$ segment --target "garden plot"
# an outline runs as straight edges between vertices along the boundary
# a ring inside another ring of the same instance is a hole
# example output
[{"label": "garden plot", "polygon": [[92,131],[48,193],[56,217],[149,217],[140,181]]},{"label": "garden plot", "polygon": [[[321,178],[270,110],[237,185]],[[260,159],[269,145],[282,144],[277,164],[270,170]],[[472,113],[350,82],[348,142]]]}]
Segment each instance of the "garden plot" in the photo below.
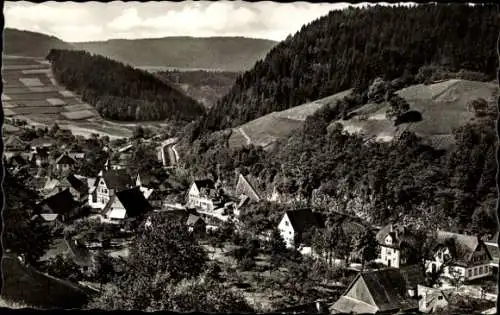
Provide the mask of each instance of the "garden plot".
[{"label": "garden plot", "polygon": [[62,115],[68,119],[73,120],[80,120],[90,118],[95,116],[95,113],[89,110],[79,110],[81,111],[65,112],[61,112]]},{"label": "garden plot", "polygon": [[[62,98],[64,102],[65,102],[67,106],[74,105],[78,105],[82,104],[82,101],[79,99],[75,97],[70,97],[72,98]],[[90,108],[84,108],[87,109],[92,109],[94,108],[90,106]]]},{"label": "garden plot", "polygon": [[4,109],[5,108],[13,108],[17,107],[17,104],[10,102],[5,101],[2,104]]},{"label": "garden plot", "polygon": [[30,87],[29,90],[33,92],[58,92],[58,89],[52,86],[45,86],[43,87]]},{"label": "garden plot", "polygon": [[59,94],[65,97],[75,97],[75,93],[74,95],[72,92],[65,90],[61,91],[59,91]]},{"label": "garden plot", "polygon": [[60,98],[60,97],[59,93],[55,92],[32,92],[30,93],[17,93],[15,94],[9,93],[9,96],[13,99],[11,100],[20,101],[41,100],[46,101],[44,100],[51,99],[55,99]]},{"label": "garden plot", "polygon": [[45,100],[52,105],[57,106],[67,105],[66,104],[66,102],[58,98],[49,98]]}]

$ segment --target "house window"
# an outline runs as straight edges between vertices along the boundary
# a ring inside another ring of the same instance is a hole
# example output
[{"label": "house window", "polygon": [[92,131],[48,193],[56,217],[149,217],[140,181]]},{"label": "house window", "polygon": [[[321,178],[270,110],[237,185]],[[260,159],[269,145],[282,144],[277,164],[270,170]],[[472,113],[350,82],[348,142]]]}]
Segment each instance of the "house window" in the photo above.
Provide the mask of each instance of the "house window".
[{"label": "house window", "polygon": [[489,271],[489,270],[488,266],[484,266],[484,272],[486,275]]},{"label": "house window", "polygon": [[474,268],[474,276],[477,276],[478,274],[478,269],[476,268]]},{"label": "house window", "polygon": [[285,226],[289,226],[289,225],[288,221],[285,221]]},{"label": "house window", "polygon": [[483,266],[479,267],[479,274],[483,274],[483,267],[481,267]]},{"label": "house window", "polygon": [[438,300],[442,300],[444,298],[442,296],[438,296]]},{"label": "house window", "polygon": [[468,271],[468,277],[472,277],[472,271],[470,268]]},{"label": "house window", "polygon": [[292,233],[293,232],[289,231],[289,234],[292,235]]}]

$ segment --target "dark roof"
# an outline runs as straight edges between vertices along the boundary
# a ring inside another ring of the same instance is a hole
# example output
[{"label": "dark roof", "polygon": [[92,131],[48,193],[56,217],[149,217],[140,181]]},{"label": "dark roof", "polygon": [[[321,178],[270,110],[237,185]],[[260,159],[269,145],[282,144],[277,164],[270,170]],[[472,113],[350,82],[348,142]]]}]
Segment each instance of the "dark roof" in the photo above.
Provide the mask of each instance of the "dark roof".
[{"label": "dark roof", "polygon": [[[126,210],[128,217],[134,217],[140,215],[153,209],[149,202],[145,198],[139,187],[134,187],[134,188],[123,190],[118,192],[113,196],[116,196]],[[108,203],[108,206],[112,204],[114,198]]]},{"label": "dark roof", "polygon": [[131,178],[124,169],[117,169],[111,170],[104,171],[102,177],[103,177],[108,188],[118,191],[127,189],[135,185],[134,184]]},{"label": "dark roof", "polygon": [[455,244],[461,248],[458,252],[459,257],[453,257],[459,262],[469,262],[472,257],[472,255],[476,250],[481,243],[485,244],[476,236],[468,235],[449,232],[443,231],[438,231],[438,236],[437,234],[438,241],[441,245],[445,245],[446,240],[453,239],[455,240]]},{"label": "dark roof", "polygon": [[252,201],[256,202],[260,200],[260,197],[253,185],[250,183],[249,179],[242,174],[239,174],[239,176],[236,188],[236,192],[239,194],[243,194],[252,199]]},{"label": "dark roof", "polygon": [[215,184],[213,180],[209,179],[206,179],[202,180],[195,180],[194,182],[198,189],[202,188],[209,189],[215,189]]},{"label": "dark roof", "polygon": [[86,247],[86,246],[81,243],[78,241],[69,237],[65,236],[65,241],[71,255],[72,260],[78,265],[88,267],[92,265],[92,256],[90,252]]},{"label": "dark roof", "polygon": [[290,221],[295,232],[300,233],[304,232],[307,229],[312,227],[325,228],[325,216],[318,212],[314,212],[310,209],[300,209],[296,210],[286,211],[286,215],[287,215]]},{"label": "dark roof", "polygon": [[407,294],[407,290],[405,278],[399,270],[395,268],[389,268],[380,270],[363,272],[360,275],[364,281],[375,302],[375,303],[382,312],[392,310],[402,310],[414,308],[416,306],[414,302],[410,300]]},{"label": "dark roof", "polygon": [[[379,244],[382,245],[399,249],[403,243],[412,244],[415,242],[414,237],[409,229],[403,226],[397,225],[392,223],[383,227],[376,235],[376,239]],[[392,245],[386,245],[385,240],[388,235],[391,235],[393,241]]]},{"label": "dark roof", "polygon": [[67,214],[75,208],[76,204],[71,193],[68,188],[58,193],[43,200],[39,205],[41,206],[45,205],[49,207],[49,208],[53,213],[62,214]]},{"label": "dark roof", "polygon": [[72,174],[68,176],[64,179],[70,184],[70,186],[76,190],[81,193],[87,193],[88,191],[88,187],[87,183],[84,182],[77,178]]},{"label": "dark roof", "polygon": [[56,163],[57,164],[75,164],[75,160],[72,158],[68,156],[69,155],[65,153],[63,154],[57,158]]},{"label": "dark roof", "polygon": [[189,226],[195,225],[200,219],[202,223],[204,223],[203,219],[199,216],[191,214],[189,214],[186,224]]}]

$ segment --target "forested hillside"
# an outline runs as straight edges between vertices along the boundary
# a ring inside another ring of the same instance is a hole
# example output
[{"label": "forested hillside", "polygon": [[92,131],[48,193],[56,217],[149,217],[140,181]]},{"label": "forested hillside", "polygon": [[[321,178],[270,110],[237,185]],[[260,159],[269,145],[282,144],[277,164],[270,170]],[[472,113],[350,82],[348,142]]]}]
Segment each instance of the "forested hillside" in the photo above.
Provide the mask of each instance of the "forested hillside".
[{"label": "forested hillside", "polygon": [[126,121],[181,120],[191,121],[204,112],[202,105],[148,72],[136,69],[105,57],[81,51],[51,50],[47,58],[51,63],[52,71],[57,82],[80,95],[84,101],[94,106],[104,118]]},{"label": "forested hillside", "polygon": [[401,78],[407,84],[416,79],[419,71],[451,72],[458,73],[462,69],[486,74],[485,79],[495,79],[497,66],[498,6],[494,4],[469,6],[458,4],[427,4],[414,7],[395,7],[379,6],[367,8],[351,8],[341,11],[334,11],[305,26],[293,36],[275,46],[262,61],[257,62],[253,68],[239,76],[230,92],[219,101],[201,121],[196,131],[202,133],[236,126],[271,112],[285,109],[355,87],[364,87],[376,77],[380,76],[386,80]]},{"label": "forested hillside", "polygon": [[171,71],[165,71],[154,73],[159,77],[167,80],[185,92],[189,96],[202,103],[205,107],[210,108],[223,95],[227,94],[234,83],[239,72],[217,71],[206,71],[202,70],[190,71],[185,71],[173,70]]},{"label": "forested hillside", "polygon": [[3,32],[3,38],[4,44],[3,49],[3,53],[7,55],[11,55],[33,57],[45,57],[51,49],[74,49],[71,44],[69,44],[53,36],[34,32],[9,28],[5,28]]},{"label": "forested hillside", "polygon": [[230,71],[241,71],[249,69],[254,65],[256,61],[264,57],[269,50],[277,43],[271,40],[237,37],[211,37],[205,38],[183,37],[166,37],[162,38],[138,39],[130,40],[121,39],[98,42],[72,43],[79,49],[98,54],[135,66],[160,66],[182,68],[192,68],[215,69]]}]

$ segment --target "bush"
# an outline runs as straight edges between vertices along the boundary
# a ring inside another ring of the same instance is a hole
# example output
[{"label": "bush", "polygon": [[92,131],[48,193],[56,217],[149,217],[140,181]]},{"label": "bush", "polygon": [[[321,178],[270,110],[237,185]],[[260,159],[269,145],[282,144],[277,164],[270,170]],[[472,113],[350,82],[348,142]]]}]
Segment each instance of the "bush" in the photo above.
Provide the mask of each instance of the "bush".
[{"label": "bush", "polygon": [[418,122],[423,120],[421,113],[418,111],[412,110],[402,114],[397,117],[394,123],[395,126],[405,123]]}]

